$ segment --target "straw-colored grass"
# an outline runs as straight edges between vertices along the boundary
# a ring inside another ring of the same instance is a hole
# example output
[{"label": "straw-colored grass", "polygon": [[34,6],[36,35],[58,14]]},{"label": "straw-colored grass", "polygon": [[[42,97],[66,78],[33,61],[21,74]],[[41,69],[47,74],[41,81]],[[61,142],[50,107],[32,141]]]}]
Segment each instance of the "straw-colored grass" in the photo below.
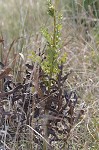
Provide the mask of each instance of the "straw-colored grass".
[{"label": "straw-colored grass", "polygon": [[[79,4],[77,11],[77,16],[74,12],[73,8],[70,7],[69,2],[65,0],[61,1],[58,9],[62,11],[63,15],[62,43],[63,45],[61,51],[67,53],[67,58],[64,69],[65,73],[72,69],[72,73],[66,82],[70,89],[77,90],[79,97],[77,108],[81,108],[84,112],[81,118],[77,121],[75,125],[72,129],[64,150],[99,150],[99,18],[92,16],[92,14],[87,15],[82,5]],[[12,73],[14,76],[14,81],[21,81],[24,71],[24,65],[27,61],[31,62],[29,55],[32,50],[36,51],[37,50],[44,47],[44,39],[41,35],[40,31],[42,26],[46,26],[50,28],[50,24],[51,22],[47,15],[46,10],[46,0],[6,0],[0,0],[0,30],[1,36],[4,40],[4,46],[0,42],[0,59],[4,64],[7,58],[6,67],[12,67]],[[29,132],[29,136],[24,140],[25,132],[23,136],[17,129],[18,133],[15,133],[23,137],[23,141],[21,141],[23,146],[23,150],[32,149],[30,150],[37,149],[30,137],[32,137],[32,132],[28,127]],[[4,139],[2,139],[0,145],[5,144],[5,147],[11,147],[15,150],[19,149],[16,139],[14,139],[12,143],[4,143]],[[57,143],[55,150],[59,150]],[[90,25],[95,21],[95,26]],[[81,23],[83,17],[85,22]],[[6,140],[6,129],[4,134]],[[2,132],[2,129],[0,129],[0,136]],[[2,86],[2,83],[0,83],[0,86]],[[21,53],[21,56],[18,54]]]}]

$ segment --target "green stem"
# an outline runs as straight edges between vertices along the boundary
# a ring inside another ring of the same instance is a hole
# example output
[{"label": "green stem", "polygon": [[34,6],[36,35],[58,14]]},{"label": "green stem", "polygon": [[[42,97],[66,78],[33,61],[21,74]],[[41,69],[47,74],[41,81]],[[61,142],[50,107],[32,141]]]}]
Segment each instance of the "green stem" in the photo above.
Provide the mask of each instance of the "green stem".
[{"label": "green stem", "polygon": [[[52,50],[55,50],[56,48],[56,10],[54,8],[54,16],[53,20],[54,24],[53,37],[53,46]],[[54,56],[53,54],[52,64],[51,65],[50,72],[50,76],[51,78],[53,74],[54,64]]]}]

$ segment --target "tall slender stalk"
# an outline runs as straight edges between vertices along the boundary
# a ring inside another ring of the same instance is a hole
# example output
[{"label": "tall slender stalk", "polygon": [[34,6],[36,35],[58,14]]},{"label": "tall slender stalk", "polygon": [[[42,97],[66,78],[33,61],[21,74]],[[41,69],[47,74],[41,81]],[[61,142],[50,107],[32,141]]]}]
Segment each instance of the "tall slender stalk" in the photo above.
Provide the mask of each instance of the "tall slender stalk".
[{"label": "tall slender stalk", "polygon": [[[56,52],[57,54],[56,48],[57,50],[56,45],[56,39],[57,33],[56,32],[57,28],[56,19],[56,4],[57,0],[56,0],[54,5],[54,7],[50,1],[50,5],[49,10],[51,16],[53,19],[53,31],[52,40],[52,44],[49,45],[49,49],[50,53],[51,53],[55,54],[54,56],[53,54],[50,62],[50,73],[49,71],[50,78],[52,78],[54,73],[54,69],[55,65],[54,67],[54,62],[56,58],[55,58]],[[47,117],[44,123],[44,135],[46,140],[48,140],[48,120]],[[46,142],[44,140],[43,146],[43,150],[47,150],[48,148],[48,146]],[[50,92],[51,84],[51,80],[50,79],[48,88],[49,94]],[[48,110],[45,109],[45,116],[48,116],[48,112],[49,114]]]}]

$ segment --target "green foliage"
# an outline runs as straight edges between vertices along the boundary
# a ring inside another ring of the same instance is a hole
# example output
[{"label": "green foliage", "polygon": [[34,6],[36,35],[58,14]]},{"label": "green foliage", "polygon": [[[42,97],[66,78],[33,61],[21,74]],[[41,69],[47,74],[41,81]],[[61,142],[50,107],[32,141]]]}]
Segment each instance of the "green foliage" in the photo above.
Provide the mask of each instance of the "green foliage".
[{"label": "green foliage", "polygon": [[[67,57],[67,53],[62,53],[61,51],[62,43],[61,38],[62,22],[62,17],[61,13],[58,12],[56,6],[57,8],[56,2],[56,0],[54,4],[49,0],[47,4],[47,11],[49,16],[52,20],[52,30],[51,30],[47,27],[43,27],[41,30],[41,32],[44,38],[46,43],[46,47],[44,53],[44,57],[43,59],[41,54],[39,57],[37,53],[33,51],[31,52],[29,57],[33,62],[37,62],[39,64],[43,71],[48,77],[53,78],[57,80],[59,74],[61,70],[60,71],[59,66],[65,63]],[[44,81],[46,86],[47,86],[49,90],[51,85],[52,85],[52,81],[47,81],[44,77],[43,79]]]},{"label": "green foliage", "polygon": [[67,11],[69,15],[71,15],[76,16],[80,14],[78,13],[82,13],[84,11],[88,16],[93,15],[90,17],[94,17],[99,18],[99,0],[65,0],[63,1],[66,12],[67,14]]},{"label": "green foliage", "polygon": [[38,64],[40,64],[42,59],[41,58],[41,57],[37,55],[34,51],[32,51],[30,56],[28,57],[34,62],[38,62]]},{"label": "green foliage", "polygon": [[54,17],[55,13],[55,9],[54,4],[53,6],[51,0],[48,0],[48,4],[47,2],[48,8],[48,14],[52,17]]},{"label": "green foliage", "polygon": [[45,38],[47,44],[47,48],[45,54],[46,55],[46,59],[42,62],[41,66],[45,73],[51,77],[55,77],[56,79],[58,72],[59,74],[59,65],[64,62],[66,55],[65,55],[60,58],[59,57],[61,53],[60,48],[61,50],[61,33],[62,25],[61,21],[62,19],[62,15],[61,15],[57,12],[56,7],[50,2],[52,1],[48,1],[48,13],[51,18],[52,16],[53,22],[53,30],[51,31],[48,30],[48,28],[43,28],[41,32],[42,32],[42,33]]},{"label": "green foliage", "polygon": [[99,18],[99,1],[97,0],[84,0],[84,2],[83,2],[85,10],[88,12],[91,11],[88,9],[91,9],[92,13],[93,11],[94,16]]},{"label": "green foliage", "polygon": [[[43,69],[44,73],[51,77],[56,78],[57,78],[57,74],[58,74],[60,70],[59,71],[59,66],[60,64],[65,62],[66,60],[67,54],[64,54],[61,56],[61,44],[62,46],[61,39],[62,22],[62,15],[57,11],[55,6],[57,5],[53,4],[52,3],[51,1],[48,1],[47,8],[48,6],[48,14],[51,18],[52,16],[53,23],[52,27],[52,31],[49,31],[49,29],[45,27],[41,29],[42,34],[44,37],[46,41],[46,43],[47,47],[46,45],[45,55],[44,53],[46,60],[45,58],[42,62],[40,56],[37,56],[35,52],[32,52],[30,57],[34,62],[37,61],[40,65],[41,63],[41,68]],[[61,57],[59,57],[60,55]]]}]

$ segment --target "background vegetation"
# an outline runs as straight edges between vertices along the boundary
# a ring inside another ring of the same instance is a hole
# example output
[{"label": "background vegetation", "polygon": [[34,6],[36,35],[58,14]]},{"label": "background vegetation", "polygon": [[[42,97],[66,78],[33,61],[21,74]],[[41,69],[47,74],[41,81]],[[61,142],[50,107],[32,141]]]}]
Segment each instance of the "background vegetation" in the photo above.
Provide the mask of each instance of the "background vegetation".
[{"label": "background vegetation", "polygon": [[[64,72],[68,72],[68,71],[72,70],[72,74],[68,78],[66,81],[66,85],[72,90],[76,90],[79,98],[77,105],[82,108],[84,112],[78,122],[76,123],[71,132],[65,148],[69,150],[98,150],[99,148],[99,4],[98,0],[57,0],[58,10],[60,12],[63,14],[62,24],[61,39],[62,46],[61,50],[63,54],[66,53],[66,61],[64,65]],[[11,66],[12,69],[13,79],[16,82],[21,82],[23,76],[20,72],[24,70],[24,64],[27,62],[31,63],[30,54],[31,56],[31,51],[35,51],[39,49],[39,48],[43,49],[45,42],[43,35],[42,37],[41,28],[46,27],[51,31],[52,20],[47,13],[47,9],[46,0],[0,0],[0,28],[1,40],[4,39],[4,45],[0,42],[0,61],[4,63],[7,66]],[[2,82],[1,85],[1,91],[2,89]],[[57,150],[59,149],[56,145]],[[17,53],[19,55],[17,58]],[[1,128],[0,135],[2,131]],[[2,148],[3,143],[1,143]]]}]

